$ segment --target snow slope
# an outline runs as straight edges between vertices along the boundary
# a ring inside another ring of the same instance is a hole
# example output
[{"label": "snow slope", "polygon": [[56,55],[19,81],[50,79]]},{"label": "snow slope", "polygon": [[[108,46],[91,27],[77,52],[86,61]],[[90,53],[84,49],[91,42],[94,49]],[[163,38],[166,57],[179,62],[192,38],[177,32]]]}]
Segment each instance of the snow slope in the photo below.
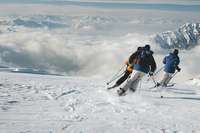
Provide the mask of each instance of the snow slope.
[{"label": "snow slope", "polygon": [[82,133],[163,133],[200,133],[200,109],[200,91],[199,87],[188,84],[178,84],[173,87],[161,92],[164,97],[162,100],[160,97],[160,93],[155,91],[151,91],[147,88],[153,85],[151,81],[147,82],[145,79],[136,92],[137,93],[127,92],[127,96],[118,97],[115,89],[107,92],[105,82],[100,78],[68,77],[27,74],[0,72],[0,129],[1,133]]}]

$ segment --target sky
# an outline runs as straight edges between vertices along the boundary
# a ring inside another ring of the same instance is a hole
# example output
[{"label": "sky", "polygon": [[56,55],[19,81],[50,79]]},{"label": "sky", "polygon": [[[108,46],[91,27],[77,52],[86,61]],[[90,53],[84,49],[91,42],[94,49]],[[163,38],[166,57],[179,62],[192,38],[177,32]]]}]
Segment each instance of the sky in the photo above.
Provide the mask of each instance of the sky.
[{"label": "sky", "polygon": [[141,0],[143,1],[135,0],[122,1],[116,0],[108,0],[110,1],[100,0],[95,1],[89,0],[46,0],[1,0],[0,3],[13,4],[13,3],[22,4],[39,4],[58,5],[69,5],[87,7],[103,8],[107,8],[128,9],[148,9],[153,10],[151,9],[162,10],[166,10],[185,11],[200,11],[200,2],[193,0],[192,1],[186,0],[181,1],[179,0],[172,1],[172,0],[167,1],[159,0]]},{"label": "sky", "polygon": [[0,3],[35,3],[52,4],[56,4],[60,3],[64,4],[62,3],[68,4],[70,2],[80,2],[95,3],[93,2],[98,3],[130,3],[128,4],[133,3],[147,3],[145,4],[149,3],[154,4],[152,3],[157,4],[174,4],[191,5],[195,5],[200,4],[200,2],[197,0],[166,0],[168,1],[164,0],[1,0]]}]

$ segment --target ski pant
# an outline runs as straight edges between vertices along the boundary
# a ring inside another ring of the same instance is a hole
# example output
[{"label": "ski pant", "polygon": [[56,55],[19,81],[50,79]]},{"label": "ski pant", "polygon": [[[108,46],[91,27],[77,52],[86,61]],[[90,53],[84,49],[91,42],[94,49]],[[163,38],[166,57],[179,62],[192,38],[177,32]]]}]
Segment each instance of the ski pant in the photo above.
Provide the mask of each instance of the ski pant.
[{"label": "ski pant", "polygon": [[146,74],[143,72],[138,71],[134,70],[131,75],[131,76],[123,87],[122,89],[125,91],[127,91],[129,89],[133,90],[134,91],[135,91],[141,78]]},{"label": "ski pant", "polygon": [[116,85],[118,86],[122,84],[129,76],[131,73],[132,72],[126,71],[125,72],[125,73],[121,78],[117,80]]},{"label": "ski pant", "polygon": [[170,81],[173,75],[173,73],[169,73],[165,72],[164,76],[160,83],[161,86],[167,86],[167,85]]}]

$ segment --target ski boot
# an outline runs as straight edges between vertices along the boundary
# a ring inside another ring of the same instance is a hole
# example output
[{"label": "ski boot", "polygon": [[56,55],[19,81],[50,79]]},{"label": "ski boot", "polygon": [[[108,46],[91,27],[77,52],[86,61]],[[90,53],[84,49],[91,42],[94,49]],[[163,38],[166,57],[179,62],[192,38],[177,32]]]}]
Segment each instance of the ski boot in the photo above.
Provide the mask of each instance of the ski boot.
[{"label": "ski boot", "polygon": [[130,88],[131,91],[134,92],[137,90],[134,88]]},{"label": "ski boot", "polygon": [[157,82],[155,86],[155,87],[159,87],[161,84]]},{"label": "ski boot", "polygon": [[125,95],[125,93],[126,91],[121,88],[118,90],[117,91],[118,95],[121,96]]}]

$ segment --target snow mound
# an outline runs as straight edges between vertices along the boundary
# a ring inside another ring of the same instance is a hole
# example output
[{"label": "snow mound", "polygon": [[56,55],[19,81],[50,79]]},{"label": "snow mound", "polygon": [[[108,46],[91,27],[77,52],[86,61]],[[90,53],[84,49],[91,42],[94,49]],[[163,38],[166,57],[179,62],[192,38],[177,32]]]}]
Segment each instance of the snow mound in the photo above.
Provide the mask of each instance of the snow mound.
[{"label": "snow mound", "polygon": [[186,23],[177,30],[175,31],[170,31],[164,32],[155,36],[155,42],[161,46],[163,48],[168,48],[166,49],[174,48],[187,49],[192,48],[197,45],[198,45],[200,38],[200,23]]},{"label": "snow mound", "polygon": [[200,87],[200,78],[192,78],[188,83],[188,84]]}]

